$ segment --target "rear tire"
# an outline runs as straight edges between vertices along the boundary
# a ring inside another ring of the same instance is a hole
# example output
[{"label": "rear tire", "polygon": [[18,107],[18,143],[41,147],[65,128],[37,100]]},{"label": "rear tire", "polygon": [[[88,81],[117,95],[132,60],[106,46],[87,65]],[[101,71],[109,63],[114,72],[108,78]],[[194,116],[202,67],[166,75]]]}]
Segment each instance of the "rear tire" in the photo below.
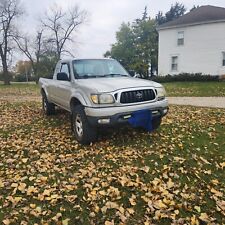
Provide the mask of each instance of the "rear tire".
[{"label": "rear tire", "polygon": [[84,108],[82,105],[77,105],[72,108],[71,124],[72,130],[77,141],[82,144],[89,144],[92,142],[96,141],[97,137],[97,129],[89,124],[85,113]]},{"label": "rear tire", "polygon": [[48,115],[52,115],[55,114],[55,106],[54,104],[49,102],[44,92],[42,95],[42,107],[44,114],[48,116]]},{"label": "rear tire", "polygon": [[152,129],[155,130],[159,128],[161,124],[162,120],[162,118],[160,117],[158,117],[152,120]]}]

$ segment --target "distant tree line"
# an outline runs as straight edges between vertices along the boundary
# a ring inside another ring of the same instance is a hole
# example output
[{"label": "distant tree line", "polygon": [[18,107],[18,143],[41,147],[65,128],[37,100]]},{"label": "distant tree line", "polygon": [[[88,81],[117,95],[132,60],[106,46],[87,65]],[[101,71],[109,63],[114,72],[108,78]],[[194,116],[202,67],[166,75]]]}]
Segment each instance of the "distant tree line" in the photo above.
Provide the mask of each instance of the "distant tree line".
[{"label": "distant tree line", "polygon": [[[170,21],[176,19],[185,14],[186,10],[185,6],[178,2],[171,6],[170,10],[164,14],[160,10],[154,18],[149,17],[147,11],[147,7],[145,7],[144,11],[142,16],[131,23],[122,23],[119,30],[116,34],[116,43],[112,45],[111,49],[104,54],[105,57],[111,57],[116,59],[121,62],[126,69],[134,71],[143,77],[148,77],[152,75],[157,72],[158,60],[158,37],[157,26]],[[190,10],[193,10],[197,7],[195,6]]]},{"label": "distant tree line", "polygon": [[61,58],[62,55],[72,55],[72,53],[68,47],[68,42],[74,42],[74,34],[77,30],[87,19],[87,12],[81,9],[76,5],[65,10],[57,5],[47,10],[45,14],[40,15],[39,22],[35,34],[23,33],[21,28],[23,24],[18,24],[18,20],[25,14],[25,11],[20,0],[0,0],[0,59],[2,66],[2,77],[6,85],[10,84],[11,75],[10,68],[12,61],[13,54],[18,50],[26,56],[29,63],[22,63],[19,65],[20,71],[27,70],[26,72],[31,69],[37,83],[40,76],[47,76],[52,73],[53,67],[57,61]]}]

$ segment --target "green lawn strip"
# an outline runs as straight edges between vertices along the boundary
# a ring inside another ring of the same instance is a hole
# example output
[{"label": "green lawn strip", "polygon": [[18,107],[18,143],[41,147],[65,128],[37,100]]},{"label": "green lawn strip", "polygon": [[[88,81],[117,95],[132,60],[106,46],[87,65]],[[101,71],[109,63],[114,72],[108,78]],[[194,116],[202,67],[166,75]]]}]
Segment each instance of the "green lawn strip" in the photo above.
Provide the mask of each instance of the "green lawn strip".
[{"label": "green lawn strip", "polygon": [[40,95],[40,90],[38,85],[32,82],[30,83],[13,83],[10,85],[8,85],[0,84],[0,94],[3,95],[7,96],[10,95],[14,95],[15,97],[24,96],[36,96]]},{"label": "green lawn strip", "polygon": [[[175,97],[173,96],[178,96],[182,97],[186,96],[195,97],[209,97],[214,96],[218,97],[225,96],[225,82],[172,82],[170,83],[163,83],[166,89],[168,96]],[[5,86],[7,85],[0,84],[0,94],[3,95],[12,95],[20,97],[21,96],[40,96],[40,92],[39,87],[37,84],[33,83],[13,83],[9,86]]]},{"label": "green lawn strip", "polygon": [[174,97],[177,96],[182,97],[186,96],[193,97],[209,97],[214,96],[218,97],[225,96],[225,82],[172,82],[170,83],[163,83],[164,87],[165,86],[168,96]]}]

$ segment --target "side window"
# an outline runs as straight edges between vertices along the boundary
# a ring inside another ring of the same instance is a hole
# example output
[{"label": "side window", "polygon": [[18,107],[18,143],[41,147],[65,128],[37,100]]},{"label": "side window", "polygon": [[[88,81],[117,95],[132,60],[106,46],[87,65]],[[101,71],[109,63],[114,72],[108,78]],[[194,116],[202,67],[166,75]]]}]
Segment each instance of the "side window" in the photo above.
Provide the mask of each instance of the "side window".
[{"label": "side window", "polygon": [[70,81],[70,73],[68,64],[62,64],[61,67],[60,72],[66,73]]},{"label": "side window", "polygon": [[225,52],[222,52],[222,66],[225,66]]}]

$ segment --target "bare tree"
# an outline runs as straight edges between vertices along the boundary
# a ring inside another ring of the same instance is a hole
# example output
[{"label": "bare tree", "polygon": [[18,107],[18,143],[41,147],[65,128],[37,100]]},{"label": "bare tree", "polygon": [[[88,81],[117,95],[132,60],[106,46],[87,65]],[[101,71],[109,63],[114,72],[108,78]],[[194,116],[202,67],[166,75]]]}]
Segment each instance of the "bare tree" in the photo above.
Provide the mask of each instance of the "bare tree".
[{"label": "bare tree", "polygon": [[65,11],[63,11],[61,7],[55,6],[54,10],[53,7],[48,14],[47,12],[45,16],[46,17],[42,20],[42,24],[44,28],[45,28],[49,35],[49,42],[53,43],[55,47],[56,56],[59,60],[60,59],[62,54],[68,54],[72,55],[72,54],[66,47],[66,43],[75,41],[74,40],[72,36],[80,25],[82,25],[86,20],[87,16],[87,12],[84,10],[80,10],[78,6],[71,7],[71,8]]},{"label": "bare tree", "polygon": [[26,35],[16,35],[14,39],[20,51],[25,54],[25,56],[29,59],[31,63],[32,69],[34,73],[36,81],[37,82],[39,78],[38,67],[39,69],[40,58],[44,52],[43,51],[43,47],[42,47],[44,42],[43,39],[43,30],[38,30],[36,33],[36,37],[34,41],[35,42],[31,42],[31,38]]},{"label": "bare tree", "polygon": [[9,69],[8,71],[9,63],[9,58],[10,54],[14,48],[13,47],[13,38],[15,34],[16,27],[15,26],[15,21],[23,14],[23,10],[20,6],[20,4],[19,0],[0,0],[0,55],[2,64],[3,72],[4,84],[8,85],[10,84]]}]

